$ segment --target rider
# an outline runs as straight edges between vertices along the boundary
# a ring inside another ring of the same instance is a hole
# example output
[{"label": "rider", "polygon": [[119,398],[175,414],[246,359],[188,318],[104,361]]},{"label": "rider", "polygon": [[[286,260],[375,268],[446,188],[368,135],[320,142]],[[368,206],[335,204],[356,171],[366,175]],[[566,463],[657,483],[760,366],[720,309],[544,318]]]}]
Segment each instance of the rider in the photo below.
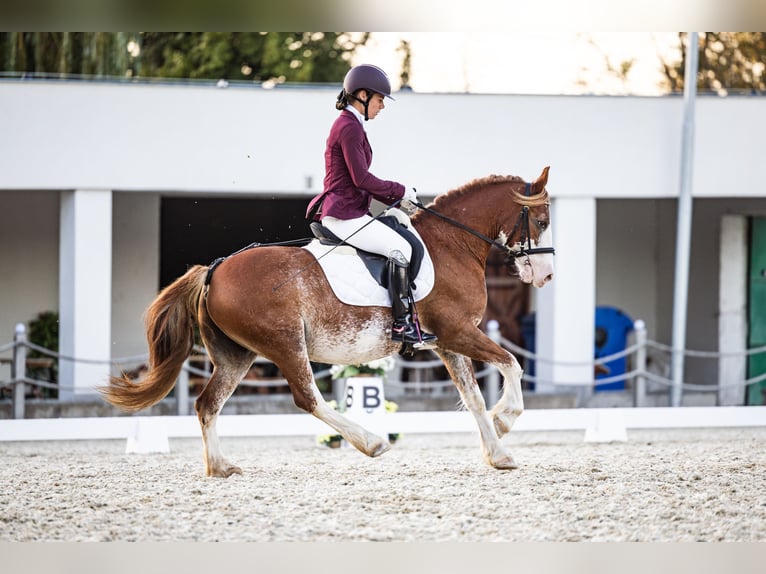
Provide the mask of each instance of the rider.
[{"label": "rider", "polygon": [[354,67],[347,73],[335,106],[341,112],[332,125],[326,144],[324,190],[309,203],[306,217],[314,217],[337,236],[357,248],[385,256],[389,258],[389,290],[391,295],[393,319],[392,340],[415,344],[437,340],[435,336],[421,331],[410,314],[409,265],[412,253],[410,244],[394,230],[371,216],[370,207],[373,197],[388,206],[402,200],[417,202],[416,191],[397,182],[379,179],[369,171],[372,158],[372,151],[364,127],[364,122],[375,118],[385,106],[384,97],[392,98],[389,79],[383,70],[373,65],[363,64]]}]

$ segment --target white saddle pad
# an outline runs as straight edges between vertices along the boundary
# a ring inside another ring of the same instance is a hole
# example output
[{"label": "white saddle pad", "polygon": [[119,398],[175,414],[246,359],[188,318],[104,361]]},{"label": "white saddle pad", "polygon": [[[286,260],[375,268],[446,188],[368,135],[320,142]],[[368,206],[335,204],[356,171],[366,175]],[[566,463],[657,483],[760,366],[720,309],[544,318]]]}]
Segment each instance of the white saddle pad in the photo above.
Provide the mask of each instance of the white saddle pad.
[{"label": "white saddle pad", "polygon": [[[326,276],[335,294],[343,303],[360,306],[381,306],[390,307],[391,303],[388,290],[380,286],[367,269],[363,262],[356,254],[356,249],[350,246],[342,245],[334,248],[330,245],[322,245],[317,239],[303,247],[316,257]],[[427,296],[433,288],[434,280],[434,270],[432,261],[426,249],[416,281],[413,295],[416,302]],[[410,227],[411,231],[422,241],[414,228]]]}]

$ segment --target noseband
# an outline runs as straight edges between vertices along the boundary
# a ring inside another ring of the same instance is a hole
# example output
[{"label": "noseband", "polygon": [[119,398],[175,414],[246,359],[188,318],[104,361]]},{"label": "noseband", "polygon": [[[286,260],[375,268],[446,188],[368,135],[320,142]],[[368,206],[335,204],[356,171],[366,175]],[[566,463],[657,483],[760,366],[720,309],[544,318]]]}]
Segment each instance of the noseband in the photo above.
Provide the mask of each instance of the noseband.
[{"label": "noseband", "polygon": [[[508,256],[512,258],[527,257],[538,254],[555,254],[555,249],[552,247],[532,247],[529,221],[529,206],[523,205],[516,223],[508,239],[509,243],[520,227],[521,233],[520,239],[521,247],[519,250],[515,250],[506,243],[504,244],[492,239],[481,233],[455,220],[424,206],[422,203],[416,202],[414,204],[420,209],[438,217],[459,228],[464,230],[485,242],[489,244],[497,247],[506,252]],[[531,183],[525,183],[525,197],[530,197],[531,187]]]}]

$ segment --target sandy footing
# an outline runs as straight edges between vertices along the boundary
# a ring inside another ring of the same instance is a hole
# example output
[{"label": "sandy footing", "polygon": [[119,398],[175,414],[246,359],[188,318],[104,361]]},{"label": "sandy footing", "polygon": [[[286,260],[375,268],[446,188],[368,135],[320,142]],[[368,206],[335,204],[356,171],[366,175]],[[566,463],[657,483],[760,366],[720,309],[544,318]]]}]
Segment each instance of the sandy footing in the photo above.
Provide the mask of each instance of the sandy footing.
[{"label": "sandy footing", "polygon": [[313,437],[222,439],[227,459],[243,468],[243,474],[221,480],[203,476],[201,440],[172,439],[170,454],[125,454],[125,441],[0,443],[0,541],[611,541],[766,541],[766,427],[744,429],[628,431],[628,442],[603,444],[585,443],[581,432],[515,432],[505,439],[522,468],[512,471],[496,471],[483,463],[475,434],[412,435],[403,437],[388,454],[371,460],[352,448],[331,449],[317,445]]}]

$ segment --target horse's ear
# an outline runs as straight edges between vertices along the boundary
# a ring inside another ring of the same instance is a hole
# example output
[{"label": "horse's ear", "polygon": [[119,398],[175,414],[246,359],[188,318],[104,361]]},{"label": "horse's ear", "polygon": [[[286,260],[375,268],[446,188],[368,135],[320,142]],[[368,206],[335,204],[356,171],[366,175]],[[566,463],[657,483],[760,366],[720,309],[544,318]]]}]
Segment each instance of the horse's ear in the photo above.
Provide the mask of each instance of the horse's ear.
[{"label": "horse's ear", "polygon": [[543,170],[541,174],[538,178],[533,185],[534,189],[535,189],[536,193],[541,193],[545,187],[547,183],[550,166],[546,166]]}]

